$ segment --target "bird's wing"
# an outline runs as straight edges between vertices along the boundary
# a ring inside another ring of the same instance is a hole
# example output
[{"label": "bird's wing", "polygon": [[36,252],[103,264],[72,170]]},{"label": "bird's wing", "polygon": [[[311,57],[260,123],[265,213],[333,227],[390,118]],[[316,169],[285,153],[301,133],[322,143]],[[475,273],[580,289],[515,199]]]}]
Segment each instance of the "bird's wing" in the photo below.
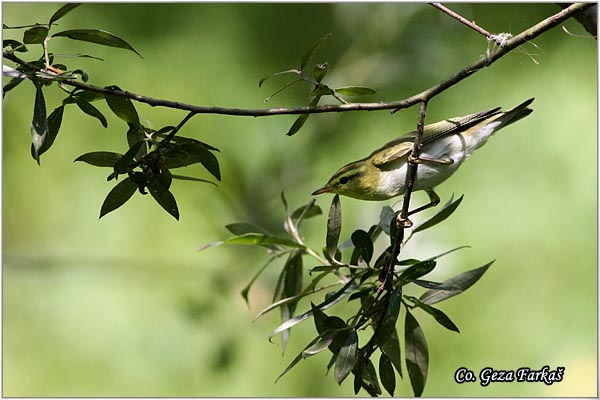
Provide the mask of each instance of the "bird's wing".
[{"label": "bird's wing", "polygon": [[[422,144],[426,144],[444,136],[461,132],[489,117],[498,114],[500,107],[460,117],[451,118],[425,126],[423,133]],[[375,166],[381,167],[390,162],[398,159],[406,155],[411,151],[414,141],[416,135],[416,131],[412,131],[386,144],[373,152],[370,156]]]}]

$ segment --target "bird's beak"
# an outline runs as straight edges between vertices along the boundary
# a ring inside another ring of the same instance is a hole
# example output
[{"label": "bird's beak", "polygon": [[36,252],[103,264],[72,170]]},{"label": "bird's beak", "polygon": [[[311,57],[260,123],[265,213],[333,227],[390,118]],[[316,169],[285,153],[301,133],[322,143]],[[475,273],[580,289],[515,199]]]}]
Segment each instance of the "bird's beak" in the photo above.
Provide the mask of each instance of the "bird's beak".
[{"label": "bird's beak", "polygon": [[311,195],[317,195],[325,193],[330,193],[331,191],[331,189],[327,186],[325,186],[313,192]]}]

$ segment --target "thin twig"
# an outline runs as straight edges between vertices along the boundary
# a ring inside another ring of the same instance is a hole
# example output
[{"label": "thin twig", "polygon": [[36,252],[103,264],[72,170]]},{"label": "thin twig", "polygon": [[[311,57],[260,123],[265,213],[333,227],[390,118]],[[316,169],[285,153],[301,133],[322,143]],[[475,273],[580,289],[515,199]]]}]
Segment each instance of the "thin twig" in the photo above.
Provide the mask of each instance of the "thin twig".
[{"label": "thin twig", "polygon": [[[529,41],[564,21],[572,16],[594,5],[596,3],[575,3],[556,14],[546,19],[508,40],[491,55],[483,57],[459,71],[445,80],[432,87],[405,99],[391,102],[363,103],[356,103],[336,105],[311,106],[287,108],[255,109],[247,109],[220,107],[207,107],[166,100],[152,98],[125,91],[120,91],[96,86],[73,80],[62,80],[63,83],[83,90],[123,97],[150,105],[185,110],[200,114],[218,114],[240,116],[251,116],[255,117],[275,115],[304,114],[357,111],[362,110],[370,111],[379,110],[400,110],[428,100],[483,68],[490,65],[515,48]],[[40,69],[20,59],[12,53],[3,52],[3,57],[22,65],[30,67],[34,70]]]},{"label": "thin twig", "polygon": [[491,37],[491,33],[480,27],[474,22],[468,20],[455,12],[444,6],[440,3],[431,3],[432,6],[438,9],[459,21],[472,29],[485,36],[489,39]]},{"label": "thin twig", "polygon": [[411,224],[406,224],[408,222],[408,216],[410,199],[416,177],[416,174],[418,166],[418,162],[421,152],[423,134],[425,117],[426,117],[427,101],[420,102],[421,103],[417,125],[417,134],[416,134],[411,153],[408,158],[408,165],[405,183],[405,190],[402,208],[398,222],[404,227],[410,227]]}]

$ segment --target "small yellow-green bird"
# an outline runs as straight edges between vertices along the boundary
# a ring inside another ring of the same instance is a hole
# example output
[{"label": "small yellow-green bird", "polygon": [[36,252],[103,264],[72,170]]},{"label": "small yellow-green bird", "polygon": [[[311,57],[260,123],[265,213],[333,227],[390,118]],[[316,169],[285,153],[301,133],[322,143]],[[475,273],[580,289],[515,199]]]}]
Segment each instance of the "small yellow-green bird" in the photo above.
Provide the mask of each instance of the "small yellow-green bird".
[{"label": "small yellow-green bird", "polygon": [[[475,150],[484,145],[490,136],[498,130],[528,116],[533,110],[527,107],[535,100],[531,98],[510,110],[502,112],[499,107],[477,113],[445,120],[425,126],[422,140],[422,144],[413,191],[424,190],[429,195],[431,203],[412,212],[410,214],[439,203],[439,198],[433,189],[450,177]],[[316,195],[324,193],[334,193],[364,200],[385,200],[405,193],[405,184],[408,165],[407,161],[413,147],[416,131],[412,131],[384,145],[365,158],[348,164],[339,169],[329,180],[326,185],[311,194]]]}]

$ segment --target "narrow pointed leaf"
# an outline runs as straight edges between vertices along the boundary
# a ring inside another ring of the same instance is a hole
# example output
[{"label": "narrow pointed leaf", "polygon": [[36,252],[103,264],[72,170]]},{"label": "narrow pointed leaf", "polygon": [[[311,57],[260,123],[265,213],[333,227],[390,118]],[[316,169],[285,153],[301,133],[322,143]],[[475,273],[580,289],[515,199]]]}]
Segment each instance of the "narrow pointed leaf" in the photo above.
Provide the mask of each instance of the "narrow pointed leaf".
[{"label": "narrow pointed leaf", "polygon": [[[287,136],[291,136],[293,135],[300,130],[310,115],[310,114],[306,113],[301,115],[297,118],[292,126],[287,133]],[[321,96],[315,96],[309,105],[310,107],[315,106],[317,105],[319,101]]]},{"label": "narrow pointed leaf", "polygon": [[51,147],[55,140],[57,136],[61,126],[63,116],[64,106],[59,106],[48,116],[47,121],[47,134],[45,139],[43,143],[38,152],[39,157]]},{"label": "narrow pointed leaf", "polygon": [[400,309],[402,292],[401,288],[396,288],[390,295],[389,303],[387,308],[384,314],[383,319],[379,328],[377,341],[381,345],[386,343],[390,338],[395,330],[396,323],[399,315]]},{"label": "narrow pointed leaf", "polygon": [[346,86],[348,87],[344,87],[336,88],[335,91],[336,92],[343,95],[348,96],[373,95],[372,94],[376,93],[376,90],[367,87],[355,86]]},{"label": "narrow pointed leaf", "polygon": [[273,256],[259,269],[245,287],[241,290],[241,294],[245,301],[247,305],[249,305],[249,301],[248,297],[249,291],[253,285],[254,283],[262,273],[274,260],[278,258],[278,256]]},{"label": "narrow pointed leaf", "polygon": [[202,246],[200,250],[220,245],[258,245],[262,246],[273,245],[281,245],[292,248],[304,249],[306,247],[291,240],[264,234],[256,233],[248,233],[227,239],[223,241],[215,242]]},{"label": "narrow pointed leaf", "polygon": [[[282,75],[285,74],[291,74],[300,75],[302,71],[295,69],[291,69],[289,70],[283,71],[275,73],[265,77],[261,78],[259,82],[259,87],[261,87],[263,83],[267,80],[276,76]],[[302,79],[297,80],[301,82]]]},{"label": "narrow pointed leaf", "polygon": [[341,217],[341,207],[340,202],[339,195],[336,194],[333,199],[330,207],[327,224],[326,243],[326,247],[328,255],[332,258],[334,258],[337,251],[341,230],[341,226],[342,222]]},{"label": "narrow pointed leaf", "polygon": [[428,370],[428,366],[429,358],[427,345],[424,334],[416,320],[409,311],[407,312],[405,322],[405,340],[406,362],[407,369],[410,379],[411,384],[415,397],[420,397],[425,386]]},{"label": "narrow pointed leaf", "polygon": [[[316,306],[321,310],[324,310],[332,306],[340,301],[350,292],[354,290],[354,288],[351,288],[355,282],[351,279],[339,290],[330,296],[326,296],[326,299],[321,303]],[[313,316],[313,312],[314,311],[310,310],[283,323],[274,330],[269,336],[269,340],[276,335],[281,332],[292,327],[305,320]]]},{"label": "narrow pointed leaf", "polygon": [[64,16],[75,8],[79,6],[81,3],[67,3],[56,11],[52,16],[49,21],[49,24],[51,24]]},{"label": "narrow pointed leaf", "polygon": [[380,347],[381,351],[387,356],[401,377],[403,376],[402,370],[401,353],[399,338],[397,334],[397,331],[394,327],[394,329],[388,340],[383,343]]},{"label": "narrow pointed leaf", "polygon": [[[121,119],[127,122],[136,126],[140,124],[138,115],[132,102],[130,99],[120,96],[115,95],[105,94],[105,98],[108,105],[111,110]],[[117,91],[122,90],[116,86],[109,86],[105,88]]]},{"label": "narrow pointed leaf", "polygon": [[153,179],[150,183],[148,187],[150,193],[160,206],[177,220],[179,219],[179,213],[176,201],[172,193],[168,189],[161,181],[157,179]]},{"label": "narrow pointed leaf", "polygon": [[121,159],[122,155],[118,153],[102,151],[97,152],[92,152],[84,154],[75,159],[74,162],[81,161],[94,166],[101,167],[106,167],[113,168],[116,162]]},{"label": "narrow pointed leaf", "polygon": [[300,70],[303,70],[304,68],[310,61],[314,55],[320,48],[324,43],[332,34],[330,33],[323,36],[315,41],[315,43],[307,50],[303,56],[300,67]]},{"label": "narrow pointed leaf", "polygon": [[370,388],[375,394],[379,395],[382,393],[377,377],[377,373],[373,364],[370,359],[365,362],[367,363],[366,368],[363,369],[362,379],[364,384]]},{"label": "narrow pointed leaf", "polygon": [[18,86],[21,82],[23,82],[25,78],[17,77],[13,77],[3,88],[3,98],[6,94],[6,93]]},{"label": "narrow pointed leaf", "polygon": [[356,364],[356,359],[358,344],[358,336],[356,331],[352,331],[348,336],[345,342],[340,350],[335,363],[334,377],[339,386],[342,383],[350,373]]},{"label": "narrow pointed leaf", "polygon": [[464,195],[461,195],[457,200],[452,202],[448,202],[440,211],[428,220],[419,225],[412,230],[416,233],[417,232],[422,231],[436,225],[441,222],[448,218],[457,208],[463,200]]},{"label": "narrow pointed leaf", "polygon": [[217,184],[211,181],[205,179],[193,177],[184,176],[175,174],[172,174],[172,178],[175,179],[180,180],[197,182],[206,183],[213,184],[211,185],[217,186]]},{"label": "narrow pointed leaf", "polygon": [[421,295],[419,299],[421,302],[431,305],[437,303],[459,294],[465,291],[480,279],[481,277],[493,263],[495,261],[491,261],[483,266],[463,273],[442,282],[443,285],[454,286],[458,288],[457,290],[432,289],[428,290]]},{"label": "narrow pointed leaf", "polygon": [[412,282],[419,286],[429,289],[446,290],[451,290],[460,291],[460,289],[455,285],[445,284],[440,282],[436,282],[425,280],[421,280],[417,279]]},{"label": "narrow pointed leaf", "polygon": [[393,397],[396,386],[396,382],[394,370],[391,362],[389,358],[383,353],[381,353],[379,361],[379,375],[383,386],[389,394]]},{"label": "narrow pointed leaf", "polygon": [[314,217],[322,214],[322,211],[320,207],[314,204],[314,200],[310,200],[312,201],[308,204],[298,208],[291,213],[291,219],[298,219],[302,216],[302,219],[306,219]]},{"label": "narrow pointed leaf", "polygon": [[71,39],[89,42],[107,46],[121,48],[129,50],[141,57],[141,55],[130,45],[124,40],[106,31],[95,29],[75,29],[73,30],[68,30],[59,32],[52,35],[54,37],[67,37]]},{"label": "narrow pointed leaf", "polygon": [[34,103],[34,111],[31,125],[32,145],[32,157],[39,163],[40,150],[43,145],[47,135],[47,125],[46,106],[41,84],[36,84],[36,93]]},{"label": "narrow pointed leaf", "polygon": [[309,343],[294,359],[279,376],[275,381],[275,383],[288,372],[300,361],[304,358],[303,353],[303,352],[308,349],[316,343],[320,338],[319,336],[318,336]]},{"label": "narrow pointed leaf", "polygon": [[328,317],[321,309],[316,306],[311,302],[311,309],[313,313],[314,322],[318,333],[320,334],[324,332],[325,328],[325,321],[326,321]]},{"label": "narrow pointed leaf", "polygon": [[233,223],[225,226],[230,232],[236,235],[240,235],[248,233],[252,233],[271,234],[267,230],[255,224],[251,223]]},{"label": "narrow pointed leaf", "polygon": [[144,141],[139,141],[128,149],[128,151],[115,163],[113,167],[114,167],[115,173],[119,174],[126,173],[130,169],[130,165],[134,160],[135,155],[136,155],[141,147],[144,143]]},{"label": "narrow pointed leaf", "polygon": [[102,205],[100,214],[100,218],[122,206],[126,201],[130,199],[133,194],[138,188],[138,187],[130,178],[126,178],[115,186],[107,196]]},{"label": "narrow pointed leaf", "polygon": [[460,332],[458,328],[444,312],[425,303],[411,296],[410,295],[409,300],[412,301],[418,307],[422,309],[427,313],[433,317],[434,317],[436,321],[449,330],[454,331],[458,333]]},{"label": "narrow pointed leaf", "polygon": [[79,99],[75,97],[75,101],[78,107],[86,114],[98,119],[104,128],[107,128],[108,124],[106,119],[100,111],[95,107],[89,103]]},{"label": "narrow pointed leaf", "polygon": [[411,282],[420,277],[427,274],[433,270],[436,265],[436,261],[432,260],[426,260],[410,266],[407,270],[403,271],[399,278],[401,284],[405,284]]},{"label": "narrow pointed leaf", "polygon": [[320,352],[326,350],[333,341],[337,333],[336,330],[327,330],[321,334],[319,340],[313,345],[302,352],[303,358],[307,358]]}]

